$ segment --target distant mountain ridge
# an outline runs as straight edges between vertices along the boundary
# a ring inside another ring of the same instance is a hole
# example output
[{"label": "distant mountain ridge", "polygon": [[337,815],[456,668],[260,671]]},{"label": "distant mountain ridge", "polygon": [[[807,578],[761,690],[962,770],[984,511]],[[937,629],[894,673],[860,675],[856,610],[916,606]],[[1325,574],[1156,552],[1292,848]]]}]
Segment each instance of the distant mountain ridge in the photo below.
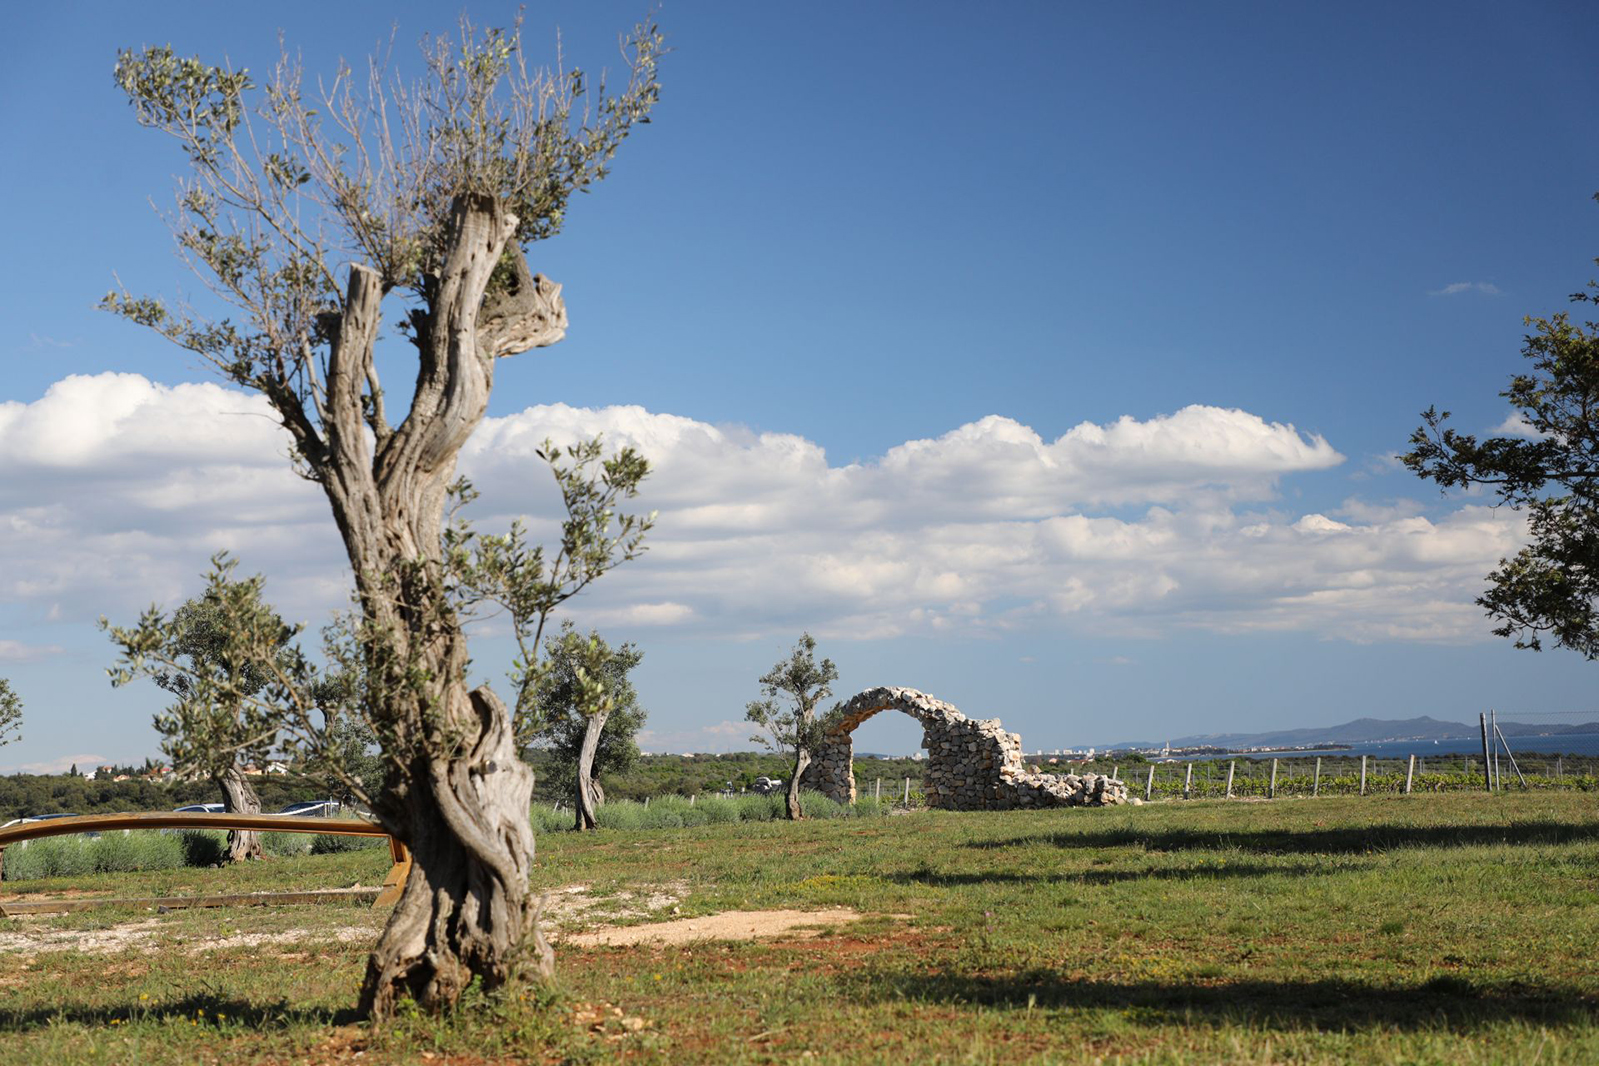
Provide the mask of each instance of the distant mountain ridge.
[{"label": "distant mountain ridge", "polygon": [[[1168,742],[1175,748],[1207,746],[1232,749],[1304,747],[1325,744],[1354,744],[1412,740],[1439,740],[1479,736],[1479,725],[1439,720],[1426,715],[1408,719],[1390,720],[1365,717],[1331,727],[1305,728],[1255,733],[1225,733],[1192,735],[1172,738]],[[1501,720],[1498,727],[1507,737],[1599,733],[1599,721],[1568,725],[1530,724]],[[1161,742],[1141,741],[1109,745],[1114,748],[1157,747]]]}]

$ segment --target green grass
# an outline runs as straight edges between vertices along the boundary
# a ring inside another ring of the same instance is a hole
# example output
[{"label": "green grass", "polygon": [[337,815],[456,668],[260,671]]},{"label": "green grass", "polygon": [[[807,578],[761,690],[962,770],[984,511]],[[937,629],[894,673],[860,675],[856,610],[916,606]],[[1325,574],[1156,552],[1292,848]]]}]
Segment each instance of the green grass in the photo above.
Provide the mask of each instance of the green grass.
[{"label": "green grass", "polygon": [[[1201,801],[1104,810],[992,813],[919,812],[905,817],[777,822],[728,821],[682,828],[541,834],[535,880],[542,889],[584,884],[594,896],[672,892],[685,916],[738,908],[853,906],[868,917],[811,939],[560,950],[558,988],[492,1000],[476,996],[449,1018],[409,1016],[381,1034],[349,1022],[366,946],[351,933],[375,935],[383,914],[348,906],[117,915],[91,912],[25,923],[28,929],[96,934],[131,917],[160,945],[107,954],[0,951],[0,1062],[338,1061],[361,1049],[363,1062],[510,1061],[1015,1063],[1020,1062],[1591,1063],[1599,1053],[1599,808],[1582,792],[1451,794],[1236,803]],[[163,877],[204,892],[374,883],[388,862],[382,850],[279,859],[233,871],[184,869],[28,883],[46,892],[72,887],[141,895]],[[234,928],[308,940],[214,947]]]}]

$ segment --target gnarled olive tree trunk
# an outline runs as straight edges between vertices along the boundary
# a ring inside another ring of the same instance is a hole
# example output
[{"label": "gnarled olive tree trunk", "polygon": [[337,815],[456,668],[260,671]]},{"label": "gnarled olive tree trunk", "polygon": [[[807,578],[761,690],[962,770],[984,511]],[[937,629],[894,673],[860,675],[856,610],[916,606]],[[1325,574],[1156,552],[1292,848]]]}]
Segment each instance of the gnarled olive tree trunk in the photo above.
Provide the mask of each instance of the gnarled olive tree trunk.
[{"label": "gnarled olive tree trunk", "polygon": [[796,749],[795,764],[788,783],[785,800],[786,817],[790,820],[799,820],[804,817],[800,799],[800,779],[812,760],[807,746],[799,745]]},{"label": "gnarled olive tree trunk", "polygon": [[[212,779],[222,792],[225,813],[259,814],[261,810],[260,800],[252,785],[236,766],[229,766]],[[234,829],[229,831],[227,843],[228,852],[227,861],[231,863],[264,858],[258,831]]]},{"label": "gnarled olive tree trunk", "polygon": [[600,712],[588,716],[576,770],[575,809],[576,819],[575,828],[580,831],[596,829],[596,808],[604,802],[603,791],[593,777],[593,766],[601,734],[608,718],[608,712]]},{"label": "gnarled olive tree trunk", "polygon": [[521,969],[548,974],[552,956],[536,930],[536,910],[527,885],[535,847],[529,820],[532,775],[516,752],[510,711],[489,689],[466,689],[467,645],[447,594],[440,541],[448,486],[454,479],[457,454],[487,410],[496,358],[559,341],[567,324],[558,286],[529,274],[521,250],[513,245],[514,278],[486,297],[489,282],[518,220],[489,196],[462,195],[453,202],[439,268],[424,308],[411,314],[419,362],[414,398],[407,417],[391,430],[378,419],[370,435],[361,391],[371,372],[382,291],[378,273],[354,264],[328,360],[323,434],[297,433],[305,457],[325,489],[353,569],[364,622],[371,714],[382,735],[389,785],[373,807],[379,822],[412,850],[412,874],[369,960],[361,1006],[374,1019],[389,1015],[398,997],[409,994],[426,1010],[451,1006],[474,976],[495,988]]}]

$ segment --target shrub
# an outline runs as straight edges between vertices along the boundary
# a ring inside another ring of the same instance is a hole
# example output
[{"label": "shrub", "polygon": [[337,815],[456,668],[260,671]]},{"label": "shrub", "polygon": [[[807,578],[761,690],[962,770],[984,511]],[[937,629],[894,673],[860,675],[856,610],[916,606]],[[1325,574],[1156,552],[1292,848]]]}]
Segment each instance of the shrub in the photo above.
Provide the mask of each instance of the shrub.
[{"label": "shrub", "polygon": [[280,857],[297,856],[315,852],[313,847],[315,836],[303,833],[270,832],[261,834],[263,854]]},{"label": "shrub", "polygon": [[571,828],[575,815],[569,811],[558,811],[552,806],[536,805],[531,808],[530,817],[535,834],[551,832]]},{"label": "shrub", "polygon": [[224,862],[227,854],[226,841],[226,833],[218,830],[189,829],[180,831],[175,835],[179,841],[184,855],[184,865],[194,867],[211,866]]},{"label": "shrub", "polygon": [[[707,825],[781,820],[786,814],[783,795],[764,795],[749,793],[730,796],[709,793],[691,799],[678,795],[664,795],[651,798],[649,805],[631,800],[614,800],[601,805],[595,814],[598,828],[612,830],[664,830]],[[817,792],[805,790],[802,799],[807,817],[827,819],[883,816],[893,808],[892,802],[865,798],[852,805],[840,804]],[[529,813],[536,834],[571,829],[574,816],[568,811],[556,812],[550,807],[534,806]]]},{"label": "shrub", "polygon": [[615,801],[600,805],[596,810],[596,823],[599,828],[628,830],[645,828],[644,822],[647,809],[641,804],[630,801]]},{"label": "shrub", "polygon": [[150,831],[114,832],[97,837],[69,836],[42,838],[7,849],[3,871],[5,881],[19,881],[39,878],[79,876],[100,872],[124,872],[177,868],[185,865],[186,851],[182,841],[176,835]]},{"label": "shrub", "polygon": [[757,793],[748,793],[736,797],[735,802],[739,805],[741,820],[750,822],[778,820],[785,816],[785,801],[781,794],[762,795]]},{"label": "shrub", "polygon": [[698,812],[702,824],[723,824],[743,821],[741,809],[734,798],[717,795],[708,795],[701,798],[694,809]]},{"label": "shrub", "polygon": [[309,835],[306,851],[312,855],[338,854],[371,848],[387,846],[387,838],[375,836],[358,836],[338,834],[319,834]]},{"label": "shrub", "polygon": [[823,820],[831,820],[847,816],[849,809],[847,805],[841,804],[829,798],[822,793],[802,788],[800,797],[802,810],[805,817]]}]

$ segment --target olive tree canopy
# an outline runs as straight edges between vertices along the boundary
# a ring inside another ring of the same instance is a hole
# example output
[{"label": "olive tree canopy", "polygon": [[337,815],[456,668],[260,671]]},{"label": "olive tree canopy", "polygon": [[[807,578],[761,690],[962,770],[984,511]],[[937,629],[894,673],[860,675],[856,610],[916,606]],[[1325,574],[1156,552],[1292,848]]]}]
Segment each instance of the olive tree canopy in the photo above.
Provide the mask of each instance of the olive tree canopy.
[{"label": "olive tree canopy", "polygon": [[[1531,542],[1488,575],[1489,588],[1475,601],[1500,623],[1494,633],[1514,640],[1517,647],[1539,651],[1546,639],[1592,659],[1599,658],[1599,323],[1573,322],[1567,313],[1529,319],[1521,353],[1528,363],[1501,394],[1513,407],[1518,433],[1480,439],[1446,425],[1451,413],[1428,408],[1402,460],[1409,469],[1446,489],[1485,486],[1503,504],[1527,511]],[[1599,303],[1599,285],[1571,296],[1576,303]]]}]

